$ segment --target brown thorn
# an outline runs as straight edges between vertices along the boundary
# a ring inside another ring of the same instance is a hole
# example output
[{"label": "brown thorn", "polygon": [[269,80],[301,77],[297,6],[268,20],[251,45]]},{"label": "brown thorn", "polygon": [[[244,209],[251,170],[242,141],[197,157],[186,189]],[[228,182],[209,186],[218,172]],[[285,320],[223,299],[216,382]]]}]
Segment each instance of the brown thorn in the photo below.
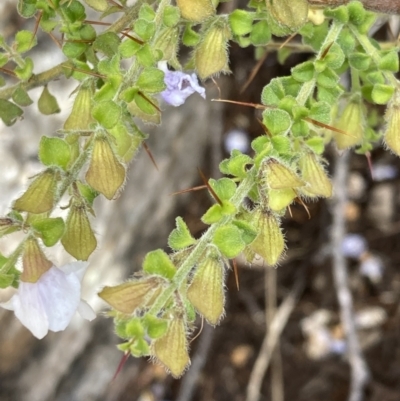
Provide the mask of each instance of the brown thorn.
[{"label": "brown thorn", "polygon": [[223,99],[211,99],[211,101],[222,102],[240,105],[251,107],[258,109],[266,109],[270,108],[269,106],[265,106],[260,104],[251,103],[235,101]]},{"label": "brown thorn", "polygon": [[365,155],[367,159],[367,161],[369,168],[371,176],[371,179],[374,180],[374,175],[372,161],[370,152],[367,152]]},{"label": "brown thorn", "polygon": [[121,31],[121,34],[126,37],[141,45],[142,45],[146,42],[140,40],[140,39],[134,37],[123,31]]},{"label": "brown thorn", "polygon": [[292,209],[291,211],[291,207],[292,206],[288,205],[288,210],[291,217],[292,218],[293,218]]},{"label": "brown thorn", "polygon": [[145,150],[150,158],[157,171],[159,171],[159,169],[153,156],[151,152],[149,147],[148,146],[145,142],[143,142],[143,146]]},{"label": "brown thorn", "polygon": [[156,108],[157,111],[161,113],[161,109],[146,96],[140,91],[138,91],[138,94],[147,101],[155,108]]},{"label": "brown thorn", "polygon": [[304,207],[306,211],[309,218],[310,219],[311,219],[311,215],[308,208],[305,204],[301,198],[302,197],[297,197],[298,202]]},{"label": "brown thorn", "polygon": [[62,45],[57,39],[51,32],[46,32],[59,48],[62,49]]},{"label": "brown thorn", "polygon": [[120,361],[117,368],[111,381],[114,381],[118,375],[121,371],[123,367],[127,361],[130,355],[130,353],[129,352],[125,352]]},{"label": "brown thorn", "polygon": [[64,65],[63,68],[71,69],[71,70],[83,73],[94,76],[104,79],[108,78],[107,77],[107,76],[89,71],[74,67],[71,67],[67,65]]},{"label": "brown thorn", "polygon": [[213,76],[212,78],[211,78],[215,86],[217,87],[219,95],[219,100],[221,97],[221,91],[219,86],[215,80]]},{"label": "brown thorn", "polygon": [[42,11],[39,11],[39,13],[38,17],[35,16],[36,21],[35,24],[34,28],[33,35],[29,44],[29,48],[30,48],[32,44],[35,37],[36,37],[39,26],[43,13]]},{"label": "brown thorn", "polygon": [[268,137],[272,137],[272,136],[270,132],[263,122],[260,119],[256,118],[256,119],[259,123],[263,129],[265,133]]},{"label": "brown thorn", "polygon": [[198,170],[198,171],[204,183],[207,187],[210,192],[215,200],[222,206],[222,204],[223,204],[221,200],[213,189],[209,183],[207,179],[199,167]]},{"label": "brown thorn", "polygon": [[14,77],[16,77],[16,75],[13,71],[3,67],[0,67],[0,71],[4,72],[5,73]]},{"label": "brown thorn", "polygon": [[278,49],[280,50],[281,49],[287,45],[297,34],[298,33],[295,33],[290,36],[282,43],[281,44]]},{"label": "brown thorn", "polygon": [[320,57],[320,60],[323,60],[329,51],[332,46],[334,42],[331,42],[323,52]]},{"label": "brown thorn", "polygon": [[238,268],[236,260],[237,259],[233,259],[232,261],[234,274],[235,276],[235,280],[238,292],[240,290],[239,281]]},{"label": "brown thorn", "polygon": [[204,190],[202,189],[207,189],[207,186],[205,185],[200,185],[202,186],[198,186],[182,190],[175,192],[170,194],[170,196],[182,194],[195,191]]},{"label": "brown thorn", "polygon": [[99,21],[91,20],[85,20],[82,22],[95,25],[99,25],[108,26],[112,25],[111,23]]},{"label": "brown thorn", "polygon": [[311,123],[316,126],[330,130],[345,135],[352,137],[354,136],[342,130],[335,127],[318,121],[308,117],[307,116],[304,120]]},{"label": "brown thorn", "polygon": [[240,89],[239,93],[241,94],[246,90],[253,80],[257,74],[268,55],[268,54],[267,50],[262,57],[260,59],[253,68],[248,78],[244,84]]},{"label": "brown thorn", "polygon": [[190,343],[191,343],[197,338],[198,338],[202,331],[204,326],[204,319],[205,318],[201,317],[201,326],[199,331],[193,339],[191,339]]}]

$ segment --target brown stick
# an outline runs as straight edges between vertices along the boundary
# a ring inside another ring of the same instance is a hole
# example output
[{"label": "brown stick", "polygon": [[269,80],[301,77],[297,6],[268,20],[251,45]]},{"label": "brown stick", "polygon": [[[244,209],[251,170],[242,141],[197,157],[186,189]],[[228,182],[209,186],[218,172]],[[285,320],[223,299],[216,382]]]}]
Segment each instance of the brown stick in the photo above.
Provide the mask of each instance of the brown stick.
[{"label": "brown stick", "polygon": [[[400,14],[400,0],[361,0],[365,8],[373,11],[381,13],[394,14]],[[346,4],[350,2],[349,0],[308,0],[308,4],[325,7],[327,6],[330,7],[335,7]]]}]

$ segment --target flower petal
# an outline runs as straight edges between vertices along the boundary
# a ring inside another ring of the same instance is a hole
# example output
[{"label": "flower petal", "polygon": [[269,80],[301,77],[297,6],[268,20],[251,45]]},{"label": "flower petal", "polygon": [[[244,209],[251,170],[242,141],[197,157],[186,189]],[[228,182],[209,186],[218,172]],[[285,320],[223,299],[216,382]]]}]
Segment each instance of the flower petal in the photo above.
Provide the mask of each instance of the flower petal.
[{"label": "flower petal", "polygon": [[62,266],[58,268],[60,270],[66,274],[69,274],[74,273],[78,278],[81,281],[89,265],[89,262],[80,261],[76,261]]},{"label": "flower petal", "polygon": [[47,314],[49,325],[49,329],[53,331],[59,331],[63,330],[67,327],[78,307],[80,300],[80,292],[81,288],[80,281],[75,274],[66,274],[58,268],[53,268],[43,274],[37,283],[44,308]]},{"label": "flower petal", "polygon": [[96,314],[92,308],[86,301],[82,300],[81,300],[78,306],[78,308],[77,310],[81,317],[87,320],[91,321],[96,318]]},{"label": "flower petal", "polygon": [[49,325],[48,319],[37,284],[38,283],[26,283],[21,281],[18,289],[18,293],[13,296],[11,300],[16,317],[20,320],[22,324],[30,330],[35,337],[41,339],[48,333]]}]

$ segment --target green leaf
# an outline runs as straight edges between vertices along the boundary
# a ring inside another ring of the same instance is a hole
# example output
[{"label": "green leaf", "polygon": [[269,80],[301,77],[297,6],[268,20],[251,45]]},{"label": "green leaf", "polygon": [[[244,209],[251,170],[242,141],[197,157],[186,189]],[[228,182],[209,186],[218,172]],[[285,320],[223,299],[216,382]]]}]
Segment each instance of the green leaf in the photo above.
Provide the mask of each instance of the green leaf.
[{"label": "green leaf", "polygon": [[293,77],[296,81],[303,82],[307,82],[313,79],[315,71],[313,62],[311,61],[306,61],[306,62],[296,65],[291,71]]},{"label": "green leaf", "polygon": [[192,25],[188,23],[185,28],[184,33],[183,31],[182,42],[183,44],[188,47],[192,47],[196,46],[199,42],[201,37],[198,33],[193,30]]},{"label": "green leaf", "polygon": [[66,42],[63,47],[62,50],[66,57],[73,59],[77,58],[83,54],[87,49],[88,48],[88,44],[80,42]]},{"label": "green leaf", "polygon": [[36,37],[34,36],[33,32],[24,30],[20,30],[22,31],[17,32],[15,40],[16,40],[16,50],[18,53],[22,53],[26,52],[36,45],[37,43]]},{"label": "green leaf", "polygon": [[257,237],[258,233],[254,226],[247,222],[243,220],[234,220],[232,223],[242,231],[242,238],[246,245],[249,245]]},{"label": "green leaf", "polygon": [[266,105],[276,106],[278,105],[280,100],[285,96],[285,90],[283,85],[281,79],[277,78],[273,78],[267,86],[265,86],[262,92],[261,99],[263,104]]},{"label": "green leaf", "polygon": [[152,93],[157,93],[161,92],[166,89],[166,85],[164,82],[164,72],[159,69],[155,67],[150,67],[144,69],[139,76],[138,80],[137,80],[136,84],[143,92]]},{"label": "green leaf", "polygon": [[144,323],[147,329],[147,334],[148,334],[150,338],[155,339],[162,337],[165,333],[168,327],[168,321],[164,319],[161,319],[151,315],[147,314],[144,318]]},{"label": "green leaf", "polygon": [[146,42],[151,40],[156,31],[156,26],[154,22],[150,22],[144,19],[139,19],[135,20],[134,26],[134,30],[136,34]]},{"label": "green leaf", "polygon": [[245,10],[235,9],[229,16],[229,23],[232,31],[234,35],[240,36],[248,34],[252,31],[253,15]]},{"label": "green leaf", "polygon": [[165,26],[169,27],[173,27],[177,25],[180,19],[180,11],[178,7],[175,7],[169,5],[165,7],[163,14],[163,22]]},{"label": "green leaf", "polygon": [[176,217],[176,227],[170,234],[168,240],[168,245],[174,250],[180,250],[194,244],[196,241],[192,236],[185,222],[181,217]]},{"label": "green leaf", "polygon": [[0,288],[4,289],[12,286],[13,283],[15,279],[15,276],[11,274],[0,273]]},{"label": "green leaf", "polygon": [[119,54],[120,54],[122,58],[129,58],[134,56],[141,47],[142,45],[139,43],[129,38],[128,38],[122,42],[119,46]]},{"label": "green leaf", "polygon": [[84,0],[85,3],[90,7],[96,10],[96,11],[103,12],[107,10],[109,6],[109,3],[106,1],[108,0]]},{"label": "green leaf", "polygon": [[218,180],[210,179],[209,182],[210,185],[222,201],[223,200],[230,200],[235,193],[237,187],[234,181],[228,178],[225,178],[225,177]]},{"label": "green leaf", "polygon": [[39,146],[39,158],[42,163],[47,166],[58,166],[66,170],[67,167],[70,160],[71,154],[70,146],[63,139],[59,138],[52,138],[44,136],[41,139]]},{"label": "green leaf", "polygon": [[17,9],[19,14],[23,17],[25,18],[29,18],[33,17],[37,10],[36,8],[36,4],[37,0],[19,0]]},{"label": "green leaf", "polygon": [[224,217],[223,210],[222,206],[219,204],[215,204],[210,207],[202,217],[201,219],[203,223],[208,224],[213,224],[219,221]]},{"label": "green leaf", "polygon": [[45,86],[38,101],[38,107],[40,112],[45,115],[49,115],[58,113],[61,111],[58,104],[56,99],[49,91],[47,86]]},{"label": "green leaf", "polygon": [[359,71],[364,71],[368,69],[370,65],[371,61],[371,60],[370,56],[364,53],[360,52],[355,52],[348,55],[348,60],[351,67]]},{"label": "green leaf", "polygon": [[323,72],[317,75],[317,84],[325,88],[333,88],[337,86],[339,80],[339,76],[330,68],[326,68]]},{"label": "green leaf", "polygon": [[121,110],[120,106],[113,101],[107,100],[102,102],[95,104],[92,110],[92,114],[93,118],[97,120],[104,128],[109,129],[114,127],[118,123],[121,114]]},{"label": "green leaf", "polygon": [[382,70],[393,72],[397,72],[399,69],[399,56],[397,51],[391,51],[383,55],[379,62],[378,67],[381,71]]},{"label": "green leaf", "polygon": [[333,43],[325,57],[324,60],[326,62],[327,66],[335,70],[339,69],[343,64],[345,60],[345,55],[342,49],[337,43]]},{"label": "green leaf", "polygon": [[388,103],[392,97],[395,89],[394,87],[388,85],[378,84],[377,84],[373,87],[371,96],[373,101],[377,104],[383,105]]},{"label": "green leaf", "polygon": [[268,109],[263,112],[263,122],[269,131],[272,135],[276,135],[284,133],[290,128],[292,122],[289,113],[283,110],[277,109]]},{"label": "green leaf", "polygon": [[324,13],[328,18],[332,18],[343,24],[345,24],[348,22],[349,16],[348,10],[346,6],[343,5],[336,8],[330,9],[332,8],[326,8],[324,9]]},{"label": "green leaf", "polygon": [[325,124],[329,124],[331,121],[331,107],[329,103],[322,101],[313,104],[310,109],[309,118],[311,118]]},{"label": "green leaf", "polygon": [[160,249],[147,253],[143,263],[143,269],[146,273],[151,274],[159,275],[168,279],[172,279],[174,276],[176,271],[176,267],[175,267],[166,253]]},{"label": "green leaf", "polygon": [[269,27],[268,22],[265,20],[261,20],[253,25],[252,30],[250,35],[250,39],[251,43],[255,46],[264,46],[270,42],[271,40],[271,31]]},{"label": "green leaf", "polygon": [[233,224],[229,224],[224,226],[217,228],[214,235],[213,242],[224,256],[230,259],[234,258],[240,254],[244,249],[246,245],[242,237],[242,230]]},{"label": "green leaf", "polygon": [[324,138],[323,138],[316,136],[317,137],[313,137],[305,141],[306,145],[310,147],[315,153],[320,155],[324,152],[325,148]]},{"label": "green leaf", "polygon": [[45,246],[50,247],[56,244],[61,238],[64,232],[65,228],[65,224],[63,218],[57,217],[59,218],[45,218],[41,220],[36,221],[32,223],[32,227],[39,233],[42,240]]},{"label": "green leaf", "polygon": [[84,7],[79,1],[75,0],[69,0],[66,2],[64,2],[63,7],[63,16],[68,18],[70,22],[83,21],[86,17],[85,9]]},{"label": "green leaf", "polygon": [[365,20],[367,12],[366,11],[361,2],[357,1],[353,2],[350,2],[350,3],[347,7],[348,10],[349,20],[352,24],[356,25],[361,25]]},{"label": "green leaf", "polygon": [[156,61],[151,48],[148,44],[144,44],[138,51],[137,50],[136,57],[140,64],[146,67],[153,67]]},{"label": "green leaf", "polygon": [[88,205],[93,206],[94,199],[99,195],[99,192],[96,191],[88,185],[83,183],[80,181],[77,182],[77,183],[79,191],[83,197],[84,197],[88,204]]},{"label": "green leaf", "polygon": [[31,58],[27,57],[24,61],[26,61],[24,65],[20,67],[19,66],[14,69],[14,71],[18,78],[24,81],[26,81],[32,76],[33,72],[33,66],[34,68],[33,62]]},{"label": "green leaf", "polygon": [[147,21],[152,21],[155,19],[156,15],[154,9],[149,5],[145,3],[143,3],[140,8],[138,17]]},{"label": "green leaf", "polygon": [[18,86],[13,93],[12,98],[14,102],[18,105],[23,107],[28,106],[33,103],[32,99],[29,96],[27,92],[22,86]]},{"label": "green leaf", "polygon": [[253,165],[253,161],[251,157],[240,152],[233,150],[231,158],[221,163],[221,167],[224,162],[226,162],[227,171],[225,173],[221,168],[221,172],[235,176],[241,178],[245,178],[247,175],[247,166]]},{"label": "green leaf", "polygon": [[151,115],[159,114],[159,112],[153,103],[153,99],[146,96],[138,92],[134,94],[134,100],[137,106],[145,113]]},{"label": "green leaf", "polygon": [[119,44],[120,46],[121,41],[119,37],[116,33],[111,32],[107,32],[97,36],[97,37],[93,44],[93,50],[98,51],[111,58],[113,56],[118,52]]},{"label": "green leaf", "polygon": [[291,141],[288,137],[282,136],[278,135],[280,136],[274,136],[271,138],[271,142],[275,150],[280,154],[290,154],[291,152],[291,146],[292,142]]},{"label": "green leaf", "polygon": [[23,112],[23,110],[19,107],[5,99],[0,99],[0,117],[3,121],[5,125],[10,126],[14,124],[16,122],[17,118],[22,116]]},{"label": "green leaf", "polygon": [[318,87],[317,97],[318,101],[321,101],[326,102],[331,105],[332,105],[336,104],[339,98],[343,93],[345,91],[338,86],[337,86],[333,88],[326,88],[319,86],[321,87]]}]

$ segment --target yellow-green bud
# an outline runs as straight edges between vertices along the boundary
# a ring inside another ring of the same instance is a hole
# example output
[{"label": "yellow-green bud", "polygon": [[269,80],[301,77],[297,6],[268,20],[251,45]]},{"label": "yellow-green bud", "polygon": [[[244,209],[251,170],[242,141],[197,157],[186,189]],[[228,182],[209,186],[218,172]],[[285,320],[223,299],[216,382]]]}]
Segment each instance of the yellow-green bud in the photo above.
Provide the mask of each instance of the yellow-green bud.
[{"label": "yellow-green bud", "polygon": [[179,36],[180,32],[179,27],[166,27],[162,30],[161,30],[154,44],[154,48],[162,51],[163,55],[162,59],[165,60],[176,69],[180,69],[180,65],[178,60],[176,56],[178,51],[179,43]]},{"label": "yellow-green bud", "polygon": [[87,182],[91,187],[104,195],[109,200],[113,199],[116,193],[125,181],[125,167],[118,161],[106,137],[101,135],[95,138],[89,168],[85,177]]},{"label": "yellow-green bud", "polygon": [[115,309],[119,312],[129,315],[131,315],[137,308],[146,304],[146,300],[150,297],[158,286],[157,280],[153,278],[127,282],[116,286],[110,287],[106,286],[98,295]]},{"label": "yellow-green bud", "polygon": [[280,211],[290,205],[297,196],[296,192],[291,188],[285,188],[283,189],[271,189],[267,191],[267,197],[268,201],[267,205],[271,210],[276,212]]},{"label": "yellow-green bud", "polygon": [[72,109],[70,116],[67,119],[64,124],[64,130],[90,130],[90,124],[94,122],[94,120],[91,114],[91,104],[93,95],[93,91],[90,85],[83,85],[79,90],[76,96]]},{"label": "yellow-green bud", "polygon": [[216,11],[211,0],[177,0],[177,4],[180,10],[181,14],[183,18],[193,22],[199,23],[210,17],[215,14]]},{"label": "yellow-green bud", "polygon": [[347,103],[335,127],[344,132],[334,132],[333,136],[339,149],[341,150],[358,145],[363,141],[365,124],[365,120],[361,100],[352,100]]},{"label": "yellow-green bud", "polygon": [[258,232],[258,235],[254,241],[250,244],[250,248],[264,259],[267,264],[272,266],[277,263],[285,248],[284,238],[277,218],[270,212],[259,209],[254,211],[253,219],[253,223]]},{"label": "yellow-green bud", "polygon": [[332,196],[332,184],[327,175],[323,167],[319,161],[314,153],[308,152],[300,156],[299,162],[299,166],[302,174],[302,178],[306,181],[307,185],[301,188],[300,190],[302,194],[311,197],[317,197],[319,196],[328,198]]},{"label": "yellow-green bud", "polygon": [[37,176],[22,196],[15,201],[13,208],[19,211],[24,211],[36,214],[44,213],[52,210],[55,200],[57,181],[57,171],[49,168]]},{"label": "yellow-green bud", "polygon": [[383,138],[387,147],[397,155],[400,156],[400,93],[396,91],[392,101],[390,103],[387,108],[385,119],[387,123]]},{"label": "yellow-green bud", "polygon": [[23,266],[23,270],[20,277],[21,281],[33,283],[37,281],[43,274],[51,268],[53,264],[47,259],[35,238],[31,237],[27,239],[24,245],[23,252],[22,260]]},{"label": "yellow-green bud", "polygon": [[227,22],[216,22],[206,32],[202,40],[196,48],[194,55],[195,67],[200,78],[205,79],[222,72],[226,73],[230,72],[228,64],[229,61],[227,48],[228,46],[228,41],[231,35]]},{"label": "yellow-green bud", "polygon": [[219,259],[209,255],[199,266],[187,291],[187,297],[199,313],[205,317],[210,324],[217,325],[223,313],[225,300],[224,293],[224,284],[223,280],[224,272],[224,268],[223,263]]},{"label": "yellow-green bud", "polygon": [[301,187],[305,185],[305,182],[293,171],[277,160],[278,159],[270,158],[268,160],[264,161],[261,167],[261,178],[265,180],[265,184],[271,189],[283,189],[292,188],[290,189]]},{"label": "yellow-green bud", "polygon": [[84,204],[74,201],[71,206],[66,222],[66,226],[64,234],[61,240],[61,242],[67,252],[77,259],[80,260],[87,260],[91,254],[95,249],[97,245],[97,241],[92,229]]},{"label": "yellow-green bud", "polygon": [[184,322],[182,318],[176,317],[170,322],[165,335],[158,339],[153,343],[153,354],[171,373],[176,378],[180,378],[190,363],[188,352],[188,344],[186,336],[186,331]]},{"label": "yellow-green bud", "polygon": [[307,0],[266,0],[267,9],[270,14],[274,19],[278,25],[288,28],[292,31],[295,31],[305,24],[307,22],[308,14],[308,4]]}]

